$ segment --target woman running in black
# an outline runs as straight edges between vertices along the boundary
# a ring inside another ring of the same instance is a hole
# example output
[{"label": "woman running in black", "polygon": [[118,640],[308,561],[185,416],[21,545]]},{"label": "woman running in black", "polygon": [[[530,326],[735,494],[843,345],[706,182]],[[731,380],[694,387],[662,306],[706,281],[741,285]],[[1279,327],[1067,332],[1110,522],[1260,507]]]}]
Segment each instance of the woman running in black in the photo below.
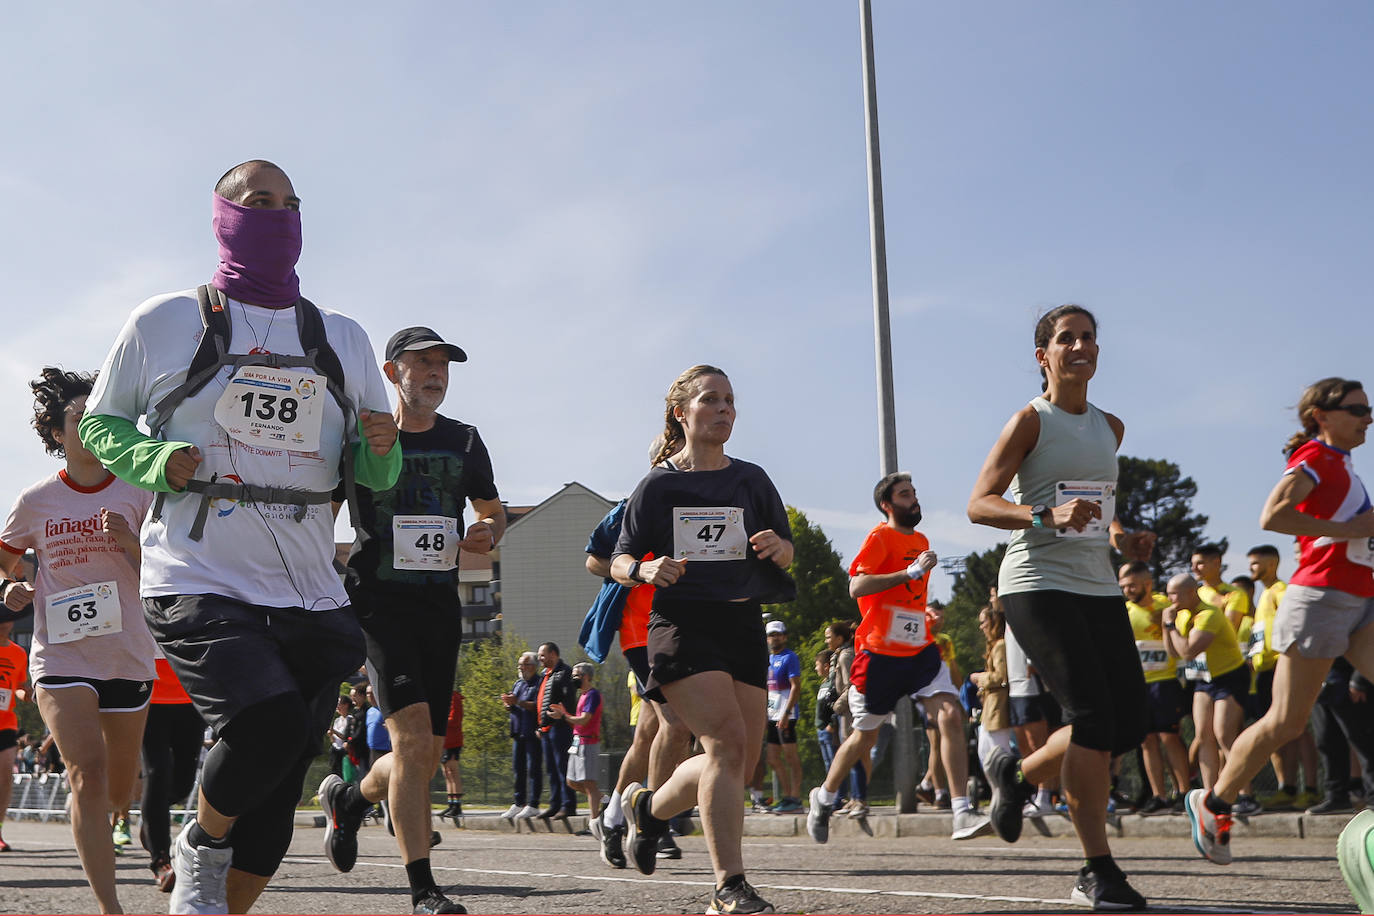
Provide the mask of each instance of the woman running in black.
[{"label": "woman running in black", "polygon": [[[744,787],[760,750],[766,718],[767,651],[760,604],[792,600],[796,588],[784,571],[793,558],[790,527],[783,502],[763,469],[725,454],[735,418],[734,392],[723,370],[699,364],[680,375],[666,396],[665,441],[651,470],[629,498],[611,574],[624,585],[654,584],[655,588],[647,646],[651,669],[646,697],[666,701],[701,742],[704,753],[686,760],[657,791],[632,783],[624,792],[633,858],[641,873],[653,873],[659,836],[668,831],[668,819],[698,804],[717,883],[707,913],[772,913],[772,908],[745,880],[742,853]],[[650,552],[656,559],[639,561]]]}]

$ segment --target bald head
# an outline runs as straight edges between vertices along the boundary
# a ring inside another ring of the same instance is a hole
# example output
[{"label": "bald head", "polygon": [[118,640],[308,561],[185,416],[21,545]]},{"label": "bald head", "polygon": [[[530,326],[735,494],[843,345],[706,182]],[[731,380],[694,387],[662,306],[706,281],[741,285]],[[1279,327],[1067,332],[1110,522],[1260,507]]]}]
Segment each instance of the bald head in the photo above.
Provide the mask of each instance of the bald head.
[{"label": "bald head", "polygon": [[1184,609],[1194,609],[1198,603],[1198,585],[1195,579],[1187,573],[1181,573],[1171,578],[1167,585],[1167,594],[1169,599],[1176,607]]},{"label": "bald head", "polygon": [[233,166],[219,179],[214,190],[216,194],[230,201],[239,202],[251,186],[251,178],[262,169],[271,169],[285,175],[284,170],[268,160],[254,159]]}]

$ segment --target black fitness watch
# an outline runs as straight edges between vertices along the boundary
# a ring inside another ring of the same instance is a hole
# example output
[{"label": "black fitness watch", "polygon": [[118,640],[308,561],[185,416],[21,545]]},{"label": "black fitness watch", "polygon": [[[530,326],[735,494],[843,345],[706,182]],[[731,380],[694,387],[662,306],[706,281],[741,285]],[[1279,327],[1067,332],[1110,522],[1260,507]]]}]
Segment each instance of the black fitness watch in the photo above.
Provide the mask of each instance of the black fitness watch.
[{"label": "black fitness watch", "polygon": [[627,577],[633,581],[640,582],[644,581],[639,576],[641,565],[641,560],[635,560],[632,563],[627,573]]}]

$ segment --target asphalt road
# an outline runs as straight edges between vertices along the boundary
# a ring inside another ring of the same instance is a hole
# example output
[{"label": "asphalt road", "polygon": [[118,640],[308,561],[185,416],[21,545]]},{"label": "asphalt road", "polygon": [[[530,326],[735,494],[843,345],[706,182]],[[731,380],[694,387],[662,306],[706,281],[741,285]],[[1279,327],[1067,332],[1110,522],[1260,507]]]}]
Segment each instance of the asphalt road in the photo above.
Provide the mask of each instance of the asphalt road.
[{"label": "asphalt road", "polygon": [[[1068,904],[1073,875],[1082,861],[1070,838],[1028,835],[1012,847],[990,838],[956,843],[941,837],[838,837],[821,847],[802,837],[745,837],[745,852],[750,881],[783,913],[1020,913],[1085,912]],[[444,842],[432,852],[435,875],[442,884],[473,913],[702,913],[712,882],[703,838],[682,837],[683,859],[661,862],[654,876],[604,866],[590,837],[444,827]],[[1335,863],[1335,837],[1285,838],[1237,837],[1235,864],[1224,869],[1199,858],[1185,837],[1120,837],[1112,842],[1120,864],[1155,909],[1171,912],[1356,912]],[[290,853],[255,913],[407,913],[410,905],[394,841],[381,826],[365,826],[361,834],[359,863],[347,876],[334,872],[322,854],[323,829],[298,826]],[[78,864],[66,823],[6,822],[3,833],[16,850],[0,856],[0,913],[91,913],[95,904]],[[127,912],[166,912],[167,898],[152,885],[146,854],[136,846],[118,862],[119,893]]]}]

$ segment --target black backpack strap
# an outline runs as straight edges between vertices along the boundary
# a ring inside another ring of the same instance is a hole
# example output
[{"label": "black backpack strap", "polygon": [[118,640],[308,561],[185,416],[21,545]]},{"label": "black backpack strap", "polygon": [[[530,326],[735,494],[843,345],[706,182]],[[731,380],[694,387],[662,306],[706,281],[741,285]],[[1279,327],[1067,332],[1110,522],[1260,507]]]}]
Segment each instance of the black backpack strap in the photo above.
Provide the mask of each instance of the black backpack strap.
[{"label": "black backpack strap", "polygon": [[344,414],[345,445],[342,452],[341,478],[352,527],[358,531],[362,522],[358,506],[355,460],[352,445],[359,441],[357,429],[358,416],[355,407],[345,394],[343,367],[337,353],[329,342],[322,315],[318,307],[302,296],[296,307],[299,338],[305,355],[314,361],[317,371],[326,377],[328,386]]},{"label": "black backpack strap", "polygon": [[[153,413],[157,418],[157,426],[151,430],[154,438],[160,438],[161,430],[174,410],[185,400],[200,391],[218,372],[226,362],[232,335],[231,321],[227,311],[228,301],[223,292],[209,285],[201,285],[197,290],[198,306],[203,332],[182,384],[163,397],[154,408]],[[151,513],[153,521],[160,521],[166,493],[157,493]]]}]

